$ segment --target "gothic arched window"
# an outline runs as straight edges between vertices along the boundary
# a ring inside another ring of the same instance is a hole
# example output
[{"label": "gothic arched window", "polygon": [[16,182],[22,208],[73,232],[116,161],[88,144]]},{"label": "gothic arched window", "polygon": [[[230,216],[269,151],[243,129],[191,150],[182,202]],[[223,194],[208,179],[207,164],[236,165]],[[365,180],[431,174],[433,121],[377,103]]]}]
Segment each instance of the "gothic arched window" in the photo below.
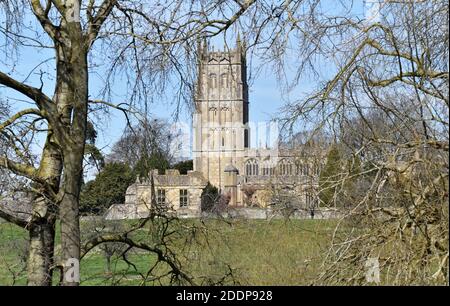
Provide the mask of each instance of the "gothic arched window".
[{"label": "gothic arched window", "polygon": [[221,109],[221,117],[222,123],[228,122],[232,119],[230,119],[230,114],[229,110],[231,110],[226,106],[222,106]]},{"label": "gothic arched window", "polygon": [[303,163],[299,163],[297,166],[297,175],[302,176],[304,174],[303,171]]},{"label": "gothic arched window", "polygon": [[293,165],[291,161],[286,159],[282,159],[279,164],[279,174],[283,176],[291,176],[293,173]]},{"label": "gothic arched window", "polygon": [[212,105],[209,109],[210,115],[210,120],[215,121],[217,118],[217,108],[213,106]]},{"label": "gothic arched window", "polygon": [[246,175],[251,176],[255,176],[259,175],[259,168],[258,161],[254,159],[250,159],[245,162],[245,171]]},{"label": "gothic arched window", "polygon": [[306,176],[309,175],[309,165],[307,163],[303,162],[298,165],[298,175],[302,176]]},{"label": "gothic arched window", "polygon": [[274,174],[274,168],[272,164],[269,160],[265,160],[267,161],[262,162],[261,169],[262,167],[262,175],[267,176],[275,175]]}]

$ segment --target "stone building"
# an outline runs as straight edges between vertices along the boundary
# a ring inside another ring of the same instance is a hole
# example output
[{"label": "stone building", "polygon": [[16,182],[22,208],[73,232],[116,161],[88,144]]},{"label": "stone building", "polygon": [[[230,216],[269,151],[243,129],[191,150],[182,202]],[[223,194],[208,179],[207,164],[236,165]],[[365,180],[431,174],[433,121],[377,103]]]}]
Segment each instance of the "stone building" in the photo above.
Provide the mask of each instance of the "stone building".
[{"label": "stone building", "polygon": [[[157,203],[166,205],[171,209],[180,213],[196,214],[200,213],[201,193],[208,182],[217,187],[221,193],[229,196],[229,206],[249,206],[256,205],[264,208],[272,202],[274,192],[278,190],[287,190],[295,194],[300,202],[304,203],[305,207],[311,207],[315,201],[314,188],[317,184],[317,178],[321,160],[319,151],[309,155],[299,154],[300,150],[274,149],[250,149],[249,102],[245,48],[238,37],[236,48],[232,50],[216,51],[210,50],[206,42],[198,45],[198,78],[195,96],[195,112],[193,116],[193,170],[186,175],[181,175],[175,170],[169,170],[163,175],[153,172],[155,196]],[[148,211],[152,190],[150,181],[138,182],[128,187],[125,204],[144,213]]]},{"label": "stone building", "polygon": [[209,51],[206,43],[199,47],[198,78],[195,100],[196,111],[193,120],[193,156],[194,170],[202,173],[210,183],[222,190],[225,184],[225,168],[229,165],[234,165],[238,170],[243,168],[243,159],[249,147],[249,135],[247,127],[249,116],[248,90],[244,49],[240,41],[238,40],[236,49],[227,51]]}]

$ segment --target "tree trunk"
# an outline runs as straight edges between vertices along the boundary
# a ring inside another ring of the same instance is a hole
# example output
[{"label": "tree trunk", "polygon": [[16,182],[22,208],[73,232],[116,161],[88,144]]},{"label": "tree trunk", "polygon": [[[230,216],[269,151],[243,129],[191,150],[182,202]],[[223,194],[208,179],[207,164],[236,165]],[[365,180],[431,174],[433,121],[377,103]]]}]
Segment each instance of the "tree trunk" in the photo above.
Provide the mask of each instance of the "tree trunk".
[{"label": "tree trunk", "polygon": [[[32,206],[32,215],[29,227],[29,250],[27,264],[27,284],[31,286],[51,286],[52,280],[54,257],[55,224],[56,216],[56,205],[50,201],[51,196],[45,196],[46,192],[45,188],[41,186],[34,186],[39,191],[35,196]],[[52,140],[52,133],[49,133],[44,149],[39,169],[39,175],[49,184],[49,188],[52,188],[55,193],[58,191],[62,168],[62,159],[58,148]]]},{"label": "tree trunk", "polygon": [[54,257],[53,259],[54,251],[54,240],[55,230],[54,228],[55,224],[54,220],[47,220],[43,218],[38,222],[33,222],[30,226],[29,232],[30,240],[30,246],[27,265],[28,279],[27,285],[32,286],[51,286],[52,284],[53,269]]},{"label": "tree trunk", "polygon": [[71,286],[79,284],[79,278],[75,276],[79,274],[80,246],[79,212],[78,205],[81,177],[81,170],[78,164],[82,162],[82,155],[79,159],[78,154],[67,153],[69,154],[65,154],[64,183],[64,196],[60,205],[61,239],[61,249],[62,251],[61,258],[63,265],[63,272],[64,276],[62,285]]},{"label": "tree trunk", "polygon": [[64,132],[58,135],[63,154],[63,180],[60,192],[62,196],[59,209],[59,213],[61,228],[61,262],[63,269],[62,285],[78,285],[80,250],[79,205],[79,196],[83,170],[82,166],[84,153],[87,117],[88,89],[88,73],[87,56],[88,48],[85,38],[82,33],[80,23],[72,22],[63,26],[64,39],[62,44],[57,44],[57,107],[60,114]]}]

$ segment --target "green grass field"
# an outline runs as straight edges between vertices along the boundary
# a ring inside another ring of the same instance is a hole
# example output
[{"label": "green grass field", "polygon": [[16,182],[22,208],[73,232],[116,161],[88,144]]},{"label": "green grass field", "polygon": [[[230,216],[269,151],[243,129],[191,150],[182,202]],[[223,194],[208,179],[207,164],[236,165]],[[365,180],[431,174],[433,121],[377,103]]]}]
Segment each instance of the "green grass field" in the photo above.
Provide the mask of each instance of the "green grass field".
[{"label": "green grass field", "polygon": [[[325,249],[328,244],[335,222],[330,220],[274,220],[270,221],[256,220],[237,220],[229,224],[219,220],[208,220],[204,224],[199,221],[182,220],[179,226],[189,229],[182,233],[188,233],[193,226],[200,226],[207,234],[197,235],[195,239],[188,240],[188,235],[181,234],[169,242],[170,248],[179,256],[185,270],[192,275],[200,283],[217,282],[223,278],[223,284],[261,285],[307,285],[317,276]],[[135,265],[128,265],[117,253],[111,257],[109,273],[107,267],[107,262],[104,250],[96,249],[81,260],[81,277],[82,285],[105,285],[118,284],[122,285],[159,284],[158,282],[142,282],[142,277],[156,261],[155,255],[138,251],[131,252],[126,259]],[[26,283],[25,257],[27,233],[14,225],[3,223],[0,227],[0,285],[22,285]],[[135,239],[152,240],[151,228],[144,228],[136,234]],[[89,224],[83,223],[81,231],[88,231]],[[224,277],[229,271],[231,266],[233,277]],[[131,226],[125,221],[121,226]],[[158,273],[167,272],[162,267]],[[167,280],[162,279],[162,284],[166,284]]]}]

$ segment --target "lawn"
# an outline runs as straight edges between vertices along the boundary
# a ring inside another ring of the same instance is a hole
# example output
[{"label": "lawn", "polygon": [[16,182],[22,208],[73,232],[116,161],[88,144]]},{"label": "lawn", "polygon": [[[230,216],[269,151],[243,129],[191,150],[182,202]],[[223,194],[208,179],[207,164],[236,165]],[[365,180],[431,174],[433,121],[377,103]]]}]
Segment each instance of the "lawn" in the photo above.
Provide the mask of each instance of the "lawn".
[{"label": "lawn", "polygon": [[[177,226],[184,229],[168,241],[168,247],[176,253],[185,270],[200,284],[215,283],[251,285],[307,285],[317,276],[324,251],[328,244],[335,221],[329,220],[274,220],[270,221],[258,220],[236,220],[232,222],[209,220],[202,222],[198,220],[181,220]],[[98,248],[86,256],[81,263],[81,285],[103,285],[118,284],[122,285],[159,284],[153,281],[143,281],[142,275],[146,275],[151,266],[157,261],[155,255],[133,250],[127,257],[130,265],[120,257],[118,251],[112,253],[109,270],[104,250]],[[26,283],[25,259],[27,232],[13,225],[4,223],[0,225],[0,285],[21,285]],[[155,229],[150,226],[140,230],[135,234],[134,238],[143,241],[153,241]],[[81,227],[85,235],[94,227],[88,222],[84,222]],[[131,226],[130,222],[121,222],[120,230]],[[154,270],[156,274],[167,272],[163,267]],[[163,278],[160,283],[167,284],[169,280]],[[120,250],[117,245],[111,245],[112,251],[116,247]],[[196,234],[192,234],[194,228],[197,229]]]}]

